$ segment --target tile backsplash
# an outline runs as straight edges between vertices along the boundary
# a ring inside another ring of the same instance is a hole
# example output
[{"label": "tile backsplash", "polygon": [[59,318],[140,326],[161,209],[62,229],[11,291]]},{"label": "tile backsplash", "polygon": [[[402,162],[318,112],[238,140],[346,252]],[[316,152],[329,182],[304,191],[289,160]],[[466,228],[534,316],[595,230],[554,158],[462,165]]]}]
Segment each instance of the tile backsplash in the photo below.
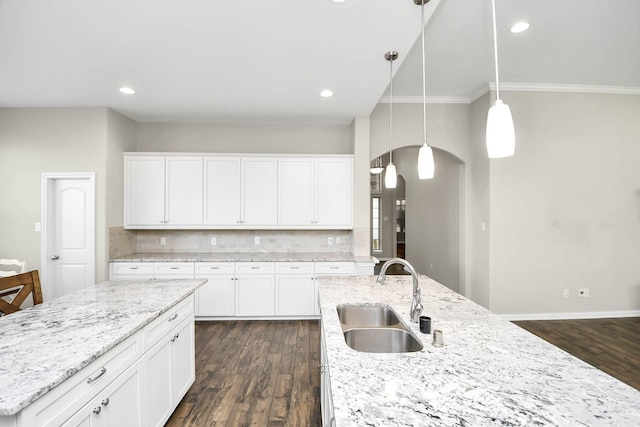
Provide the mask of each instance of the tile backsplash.
[{"label": "tile backsplash", "polygon": [[[281,253],[323,252],[330,252],[347,253],[351,252],[351,230],[345,230],[125,230],[121,227],[110,227],[110,244],[109,253],[110,259],[133,253],[253,253],[258,252]],[[212,245],[212,239],[215,239],[215,245]],[[328,245],[331,238],[332,244]]]}]

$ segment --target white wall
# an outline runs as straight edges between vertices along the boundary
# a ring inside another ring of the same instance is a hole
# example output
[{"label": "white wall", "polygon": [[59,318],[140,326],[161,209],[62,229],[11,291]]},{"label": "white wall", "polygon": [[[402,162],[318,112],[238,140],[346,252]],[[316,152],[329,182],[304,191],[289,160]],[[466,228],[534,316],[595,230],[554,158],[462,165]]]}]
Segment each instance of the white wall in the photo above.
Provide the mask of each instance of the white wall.
[{"label": "white wall", "polygon": [[[593,312],[595,311],[640,310],[640,96],[552,93],[524,93],[508,92],[503,97],[512,109],[517,135],[516,155],[512,158],[491,160],[491,287],[491,310],[502,313]],[[590,288],[590,298],[577,298],[578,288]],[[570,298],[563,298],[564,289],[570,290]]]},{"label": "white wall", "polygon": [[352,130],[350,125],[338,126],[284,125],[234,124],[190,124],[168,123],[137,123],[137,151],[142,152],[156,151],[161,152],[205,152],[228,153],[281,153],[304,154],[353,154]]},{"label": "white wall", "polygon": [[[123,208],[124,199],[123,195],[124,181],[124,169],[123,152],[134,151],[136,146],[136,136],[137,124],[132,120],[112,110],[108,110],[107,115],[107,148],[106,169],[107,175],[106,180],[108,184],[106,190],[106,216],[107,228],[112,226],[123,225]],[[109,232],[106,228],[104,232]]]}]

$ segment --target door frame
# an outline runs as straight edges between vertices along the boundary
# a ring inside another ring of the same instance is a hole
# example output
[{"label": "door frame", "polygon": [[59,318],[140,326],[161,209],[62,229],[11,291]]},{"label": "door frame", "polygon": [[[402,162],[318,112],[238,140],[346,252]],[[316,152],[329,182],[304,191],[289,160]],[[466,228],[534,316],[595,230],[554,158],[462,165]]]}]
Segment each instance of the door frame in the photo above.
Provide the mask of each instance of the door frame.
[{"label": "door frame", "polygon": [[51,222],[55,213],[50,202],[50,198],[54,195],[54,186],[57,180],[89,180],[89,195],[87,215],[87,220],[89,228],[89,237],[88,246],[91,252],[87,266],[91,277],[95,277],[96,254],[95,241],[95,172],[87,172],[85,173],[42,173],[41,183],[42,187],[41,192],[41,251],[40,278],[45,300],[54,298],[57,291],[47,284],[49,277],[49,270],[51,266],[51,261],[48,257],[49,247],[55,240],[54,232],[56,227]]}]

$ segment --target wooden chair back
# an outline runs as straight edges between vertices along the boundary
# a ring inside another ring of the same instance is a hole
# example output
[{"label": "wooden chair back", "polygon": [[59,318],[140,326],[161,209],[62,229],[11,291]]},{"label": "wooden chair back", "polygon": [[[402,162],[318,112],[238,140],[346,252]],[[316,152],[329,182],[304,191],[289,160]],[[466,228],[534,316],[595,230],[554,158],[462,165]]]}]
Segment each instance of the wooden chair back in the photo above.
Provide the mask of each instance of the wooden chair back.
[{"label": "wooden chair back", "polygon": [[0,259],[0,277],[4,277],[11,276],[17,274],[24,273],[26,270],[26,261],[20,261],[16,259]]},{"label": "wooden chair back", "polygon": [[29,272],[2,278],[0,278],[0,313],[3,315],[13,313],[20,310],[22,305],[30,294],[33,300],[33,305],[41,304],[43,300],[38,271],[34,270]]}]

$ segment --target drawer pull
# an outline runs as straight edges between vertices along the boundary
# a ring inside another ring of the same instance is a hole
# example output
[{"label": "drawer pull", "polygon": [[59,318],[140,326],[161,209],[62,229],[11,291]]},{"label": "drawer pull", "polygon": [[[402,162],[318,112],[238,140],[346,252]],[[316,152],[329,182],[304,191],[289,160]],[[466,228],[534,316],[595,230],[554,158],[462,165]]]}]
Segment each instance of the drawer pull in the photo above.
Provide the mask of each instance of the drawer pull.
[{"label": "drawer pull", "polygon": [[210,269],[215,270],[217,270],[221,268],[219,267],[210,267]]},{"label": "drawer pull", "polygon": [[171,342],[175,342],[178,337],[179,339],[179,333],[177,333],[171,338]]},{"label": "drawer pull", "polygon": [[299,266],[294,266],[290,267],[290,269],[296,270],[300,268]]},{"label": "drawer pull", "polygon": [[340,268],[337,266],[330,266],[330,269],[335,269],[333,270],[338,269]]},{"label": "drawer pull", "polygon": [[98,413],[99,415],[101,411],[101,407],[99,406],[97,407],[95,407],[92,412],[97,415]]},{"label": "drawer pull", "polygon": [[105,367],[103,367],[99,370],[101,371],[94,377],[89,377],[86,382],[89,384],[91,384],[96,381],[103,376],[106,372],[107,371]]},{"label": "drawer pull", "polygon": [[170,267],[170,269],[174,270],[178,270],[180,268],[178,267]]},{"label": "drawer pull", "polygon": [[175,314],[171,316],[168,320],[170,322],[174,320],[178,317],[178,313],[175,313]]},{"label": "drawer pull", "polygon": [[140,267],[129,267],[130,270],[136,270]]},{"label": "drawer pull", "polygon": [[107,406],[108,405],[110,400],[108,399],[110,398],[105,398],[107,399],[103,399],[101,403],[103,406]]},{"label": "drawer pull", "polygon": [[257,266],[251,266],[253,267],[249,267],[254,270],[259,269],[261,268]]}]

